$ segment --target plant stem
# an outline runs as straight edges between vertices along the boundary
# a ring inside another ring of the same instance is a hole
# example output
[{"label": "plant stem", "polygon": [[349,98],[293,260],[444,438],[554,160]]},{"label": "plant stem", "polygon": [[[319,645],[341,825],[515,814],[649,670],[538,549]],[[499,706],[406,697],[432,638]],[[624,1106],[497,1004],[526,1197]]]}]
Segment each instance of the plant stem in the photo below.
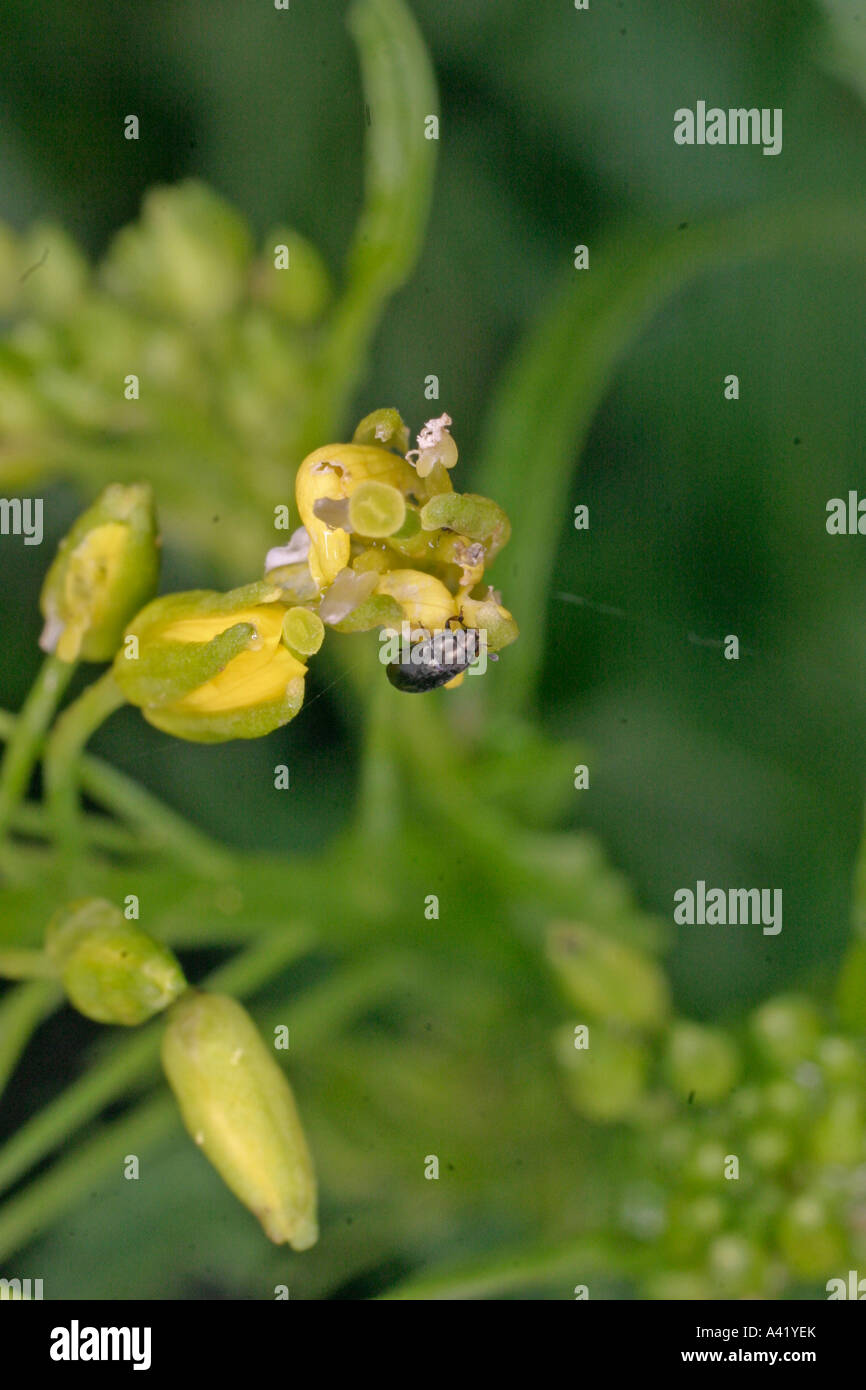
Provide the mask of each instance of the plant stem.
[{"label": "plant stem", "polygon": [[44,661],[24,704],[7,737],[7,743],[0,771],[0,842],[5,838],[19,803],[24,795],[46,731],[75,669],[75,664],[62,662],[54,656],[48,656]]},{"label": "plant stem", "polygon": [[385,1300],[469,1300],[563,1282],[565,1297],[572,1298],[574,1285],[587,1282],[588,1273],[607,1273],[627,1277],[639,1269],[641,1261],[601,1239],[582,1236],[569,1243],[554,1247],[498,1253],[446,1269],[412,1277],[379,1297]]},{"label": "plant stem", "polygon": [[[81,786],[88,795],[112,812],[127,819],[139,834],[147,837],[148,847],[162,850],[206,878],[223,877],[236,866],[230,852],[198,830],[119,770],[95,757],[84,755],[79,760]],[[94,818],[89,822],[90,835],[94,843],[106,848],[119,850],[140,847],[140,841],[132,840],[122,829],[108,822],[102,827]],[[38,807],[25,806],[17,809],[15,827],[45,838]],[[0,740],[13,738],[17,723],[15,716],[0,709]],[[36,750],[38,755],[43,741],[41,737]]]},{"label": "plant stem", "polygon": [[81,752],[92,735],[108,717],[126,702],[109,669],[83,692],[58,720],[45,746],[44,765],[48,803],[59,847],[70,869],[82,850],[83,838],[78,792],[79,762]]},{"label": "plant stem", "polygon": [[234,859],[230,852],[191,825],[186,820],[133,780],[101,760],[90,757],[80,760],[80,782],[88,795],[125,819],[148,840],[149,846],[170,854],[187,868],[208,879],[225,876],[235,869]]},{"label": "plant stem", "polygon": [[361,767],[358,821],[359,833],[364,840],[376,846],[386,843],[399,825],[400,778],[394,751],[394,735],[391,715],[392,703],[392,688],[384,681],[384,671],[376,673],[380,678],[373,686],[366,703],[366,725]]},{"label": "plant stem", "polygon": [[0,1005],[0,1095],[31,1035],[43,1018],[53,1011],[62,996],[56,983],[40,980],[20,985],[5,995]]},{"label": "plant stem", "polygon": [[47,955],[41,950],[11,947],[0,949],[0,977],[16,980],[56,979],[57,972]]}]

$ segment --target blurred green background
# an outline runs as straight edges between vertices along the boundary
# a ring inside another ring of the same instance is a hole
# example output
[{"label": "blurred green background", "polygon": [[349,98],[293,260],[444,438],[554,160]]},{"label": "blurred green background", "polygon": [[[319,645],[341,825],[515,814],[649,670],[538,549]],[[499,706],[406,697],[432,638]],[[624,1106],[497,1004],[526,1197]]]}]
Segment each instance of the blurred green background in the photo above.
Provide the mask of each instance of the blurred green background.
[{"label": "blurred green background", "polygon": [[[566,825],[594,831],[645,907],[670,921],[674,889],[696,883],[782,888],[784,931],[678,929],[669,960],[678,1011],[695,1018],[726,1021],[780,988],[824,989],[834,977],[848,935],[852,870],[860,835],[864,772],[866,565],[862,537],[828,537],[825,504],[862,482],[864,261],[836,253],[837,224],[820,207],[862,194],[866,166],[859,8],[786,0],[650,5],[622,0],[576,12],[569,0],[486,0],[464,5],[409,0],[431,55],[440,92],[441,132],[431,214],[417,269],[388,306],[343,428],[378,405],[397,405],[414,431],[437,409],[450,413],[461,452],[458,487],[488,492],[509,507],[517,538],[523,509],[553,465],[529,421],[524,452],[478,471],[493,400],[519,344],[586,277],[637,271],[660,237],[692,238],[703,221],[766,206],[819,209],[811,234],[739,265],[737,249],[664,299],[608,374],[585,442],[574,439],[571,476],[557,474],[561,503],[537,563],[552,574],[544,606],[515,614],[525,634],[543,634],[535,720],[549,736],[581,742],[592,789],[563,796]],[[261,0],[73,6],[5,0],[0,30],[0,214],[14,229],[56,220],[97,260],[121,226],[136,219],[147,188],[193,176],[205,180],[249,218],[257,244],[271,227],[287,221],[319,246],[336,276],[361,207],[366,109],[344,4],[294,0],[285,14]],[[127,710],[100,733],[93,746],[216,837],[286,856],[289,894],[292,856],[326,846],[350,819],[359,757],[356,711],[332,668],[313,666],[304,715],[268,740],[209,749],[169,741]],[[18,709],[38,666],[36,595],[51,550],[80,505],[82,492],[65,480],[46,490],[46,544],[40,549],[2,541],[0,706]],[[772,159],[756,148],[680,148],[673,141],[673,111],[696,103],[784,108],[784,151]],[[258,1258],[257,1231],[243,1227],[246,1239],[228,1256],[216,1233],[202,1231],[197,1296],[238,1295]],[[184,547],[170,535],[163,587],[228,586],[251,576]],[[185,1203],[202,1171],[179,1145],[146,1196],[154,1223]],[[88,1226],[88,1278],[95,1297],[109,1294],[98,1270],[117,1266]],[[527,557],[513,545],[492,575],[507,604]],[[132,1244],[138,1263],[121,1296],[153,1295],[161,1276]],[[566,359],[601,350],[578,332],[563,339],[562,392],[571,390]],[[262,797],[277,761],[292,766],[292,798]],[[688,635],[717,641],[734,632],[746,650],[736,663]],[[509,652],[488,675],[488,708],[509,685]],[[113,1211],[105,1195],[104,1244],[114,1248],[124,1219]],[[121,138],[127,112],[141,118],[139,142]],[[590,246],[590,271],[571,268],[576,243]],[[40,1249],[39,1270],[79,1244]],[[440,377],[439,406],[424,400],[425,377]],[[726,374],[739,375],[740,401],[723,399]],[[571,524],[576,503],[590,507],[587,533]],[[564,747],[561,774],[568,789],[575,759]],[[451,1254],[480,1242],[455,1231]],[[383,1270],[361,1293],[389,1282]],[[211,505],[203,473],[201,513]]]}]

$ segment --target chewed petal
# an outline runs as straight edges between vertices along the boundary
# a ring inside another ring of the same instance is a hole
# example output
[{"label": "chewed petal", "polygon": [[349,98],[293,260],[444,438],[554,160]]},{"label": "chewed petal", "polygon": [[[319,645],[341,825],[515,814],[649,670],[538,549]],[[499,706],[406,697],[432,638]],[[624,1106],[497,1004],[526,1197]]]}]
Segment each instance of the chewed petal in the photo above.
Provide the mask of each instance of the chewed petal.
[{"label": "chewed petal", "polygon": [[306,527],[302,526],[293,532],[287,545],[280,547],[273,547],[267,552],[264,569],[266,575],[270,570],[283,566],[300,562],[307,559],[310,550],[311,540]]}]

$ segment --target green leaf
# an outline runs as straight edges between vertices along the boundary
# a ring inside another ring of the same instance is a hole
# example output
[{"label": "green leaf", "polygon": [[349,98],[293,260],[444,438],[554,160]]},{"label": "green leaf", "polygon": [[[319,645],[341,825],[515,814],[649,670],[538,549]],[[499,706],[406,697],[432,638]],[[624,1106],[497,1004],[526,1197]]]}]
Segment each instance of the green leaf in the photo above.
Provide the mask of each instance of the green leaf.
[{"label": "green leaf", "polygon": [[496,698],[514,712],[530,702],[546,645],[545,609],[559,537],[572,509],[571,478],[595,413],[609,386],[618,362],[665,301],[699,274],[742,261],[797,251],[866,255],[866,219],[862,205],[831,201],[819,204],[756,209],[669,233],[635,227],[594,252],[589,271],[571,271],[541,319],[525,339],[503,376],[487,422],[477,483],[480,492],[493,497],[515,521],[514,536],[495,580],[521,627],[522,637],[510,656],[508,685]]}]

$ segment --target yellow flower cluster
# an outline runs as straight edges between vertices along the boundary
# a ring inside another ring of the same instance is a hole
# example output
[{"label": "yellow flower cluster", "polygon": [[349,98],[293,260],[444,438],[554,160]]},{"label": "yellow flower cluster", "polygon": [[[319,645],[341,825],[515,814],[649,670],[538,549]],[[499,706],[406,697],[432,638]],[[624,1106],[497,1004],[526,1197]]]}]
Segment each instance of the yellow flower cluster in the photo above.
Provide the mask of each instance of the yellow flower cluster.
[{"label": "yellow flower cluster", "polygon": [[485,569],[510,536],[510,524],[504,512],[488,498],[454,492],[449,471],[458,458],[447,415],[428,423],[419,435],[417,450],[408,451],[408,431],[396,411],[383,409],[362,420],[352,442],[328,445],[310,454],[297,469],[296,498],[301,524],[286,546],[273,549],[267,556],[264,580],[226,594],[197,591],[159,598],[145,607],[128,626],[114,664],[114,676],[126,699],[141,708],[149,723],[180,738],[205,742],[258,737],[290,721],[302,706],[308,659],[318,650],[329,628],[341,632],[380,631],[409,640],[400,658],[386,653],[389,677],[399,689],[414,691],[457,685],[482,648],[494,654],[517,638],[517,626],[492,589],[482,583]]}]

